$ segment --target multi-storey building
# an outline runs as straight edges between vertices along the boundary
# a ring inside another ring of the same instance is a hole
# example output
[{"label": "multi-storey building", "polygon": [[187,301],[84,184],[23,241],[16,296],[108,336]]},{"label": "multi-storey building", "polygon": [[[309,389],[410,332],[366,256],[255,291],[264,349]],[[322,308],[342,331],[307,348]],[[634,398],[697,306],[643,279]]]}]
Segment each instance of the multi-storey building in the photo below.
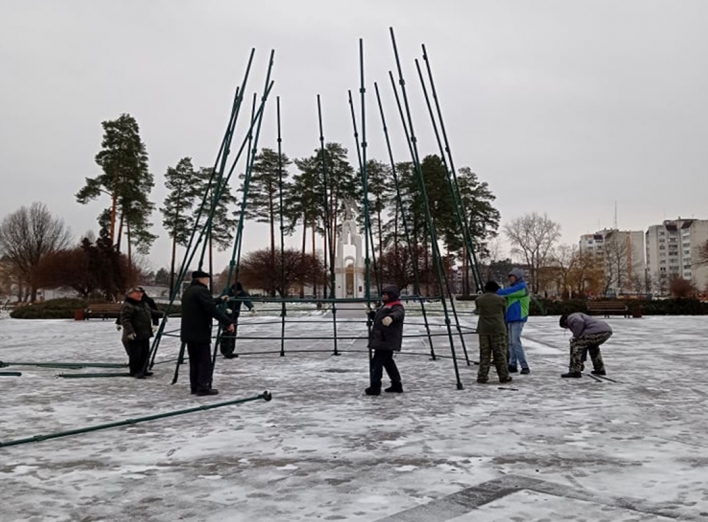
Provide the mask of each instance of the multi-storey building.
[{"label": "multi-storey building", "polygon": [[680,219],[674,220],[665,220],[662,224],[650,226],[646,233],[646,249],[647,273],[652,282],[654,291],[664,296],[669,290],[669,283],[672,278],[679,277],[692,282],[695,287],[700,290],[705,290],[708,283],[708,266],[701,267],[697,263],[697,249],[708,240],[708,220],[690,219]]},{"label": "multi-storey building", "polygon": [[605,275],[607,292],[616,295],[624,293],[639,293],[645,291],[644,285],[645,275],[644,242],[644,231],[623,231],[616,229],[604,229],[594,233],[581,236],[579,247],[581,253],[592,255],[596,258],[598,266],[602,268]]}]

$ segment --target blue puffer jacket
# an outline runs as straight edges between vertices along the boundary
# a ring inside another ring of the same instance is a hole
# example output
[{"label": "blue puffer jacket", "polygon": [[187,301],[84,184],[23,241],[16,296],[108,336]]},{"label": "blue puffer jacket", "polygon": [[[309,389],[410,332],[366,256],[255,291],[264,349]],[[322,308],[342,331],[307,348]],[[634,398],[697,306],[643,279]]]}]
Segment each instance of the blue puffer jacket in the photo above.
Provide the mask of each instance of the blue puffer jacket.
[{"label": "blue puffer jacket", "polygon": [[524,274],[522,270],[518,268],[514,268],[509,275],[514,275],[516,278],[516,282],[513,286],[499,290],[497,294],[506,298],[507,303],[506,314],[506,323],[517,322],[526,322],[528,318],[529,312],[530,298],[526,283],[524,280]]}]

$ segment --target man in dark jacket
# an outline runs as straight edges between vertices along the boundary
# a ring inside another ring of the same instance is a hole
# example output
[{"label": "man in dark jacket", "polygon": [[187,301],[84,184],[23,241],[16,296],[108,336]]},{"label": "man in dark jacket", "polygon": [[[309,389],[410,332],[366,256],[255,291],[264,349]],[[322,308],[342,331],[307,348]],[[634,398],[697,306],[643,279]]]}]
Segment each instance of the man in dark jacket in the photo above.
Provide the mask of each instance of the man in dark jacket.
[{"label": "man in dark jacket", "polygon": [[479,365],[477,382],[482,384],[487,383],[492,357],[500,383],[512,382],[507,365],[507,327],[505,322],[506,300],[495,293],[501,288],[496,282],[490,281],[484,286],[485,294],[476,298],[475,303],[476,310],[479,316],[477,327],[479,338]]},{"label": "man in dark jacket", "polygon": [[374,353],[371,364],[370,386],[364,390],[367,395],[380,395],[382,375],[384,367],[392,383],[390,387],[385,389],[386,392],[403,393],[401,377],[393,358],[395,352],[401,351],[405,310],[399,299],[400,293],[398,288],[392,284],[382,289],[382,297],[383,305],[377,310],[368,312],[369,316],[373,322],[369,338],[369,348],[373,349]]},{"label": "man in dark jacket", "polygon": [[[240,315],[240,310],[243,303],[254,315],[256,310],[250,300],[241,300],[250,297],[248,293],[243,288],[240,282],[235,282],[229,289],[226,295],[229,300],[229,309],[227,309],[227,314],[234,322],[234,333],[225,333],[221,336],[220,343],[220,351],[225,358],[234,358],[239,356],[235,353],[236,329],[238,325],[238,319]],[[231,301],[231,298],[240,299]]]},{"label": "man in dark jacket", "polygon": [[190,386],[192,394],[201,396],[218,394],[218,390],[211,387],[213,370],[210,346],[211,340],[212,320],[217,319],[225,328],[227,332],[233,332],[234,328],[231,319],[222,312],[217,306],[218,300],[214,300],[208,288],[211,275],[198,269],[192,273],[192,282],[182,295],[181,341],[187,344],[190,366]]},{"label": "man in dark jacket", "polygon": [[153,374],[146,369],[150,346],[150,339],[153,335],[152,324],[153,319],[161,317],[164,313],[151,309],[142,299],[143,293],[138,286],[127,291],[126,298],[121,308],[120,317],[120,324],[123,330],[122,341],[128,352],[130,375],[140,379]]},{"label": "man in dark jacket", "polygon": [[582,378],[582,363],[585,352],[589,352],[594,368],[591,373],[597,375],[606,375],[604,364],[600,351],[600,346],[610,338],[613,332],[608,323],[582,313],[562,314],[559,323],[560,328],[570,329],[574,336],[570,341],[570,359],[569,372],[560,376],[564,378]]}]

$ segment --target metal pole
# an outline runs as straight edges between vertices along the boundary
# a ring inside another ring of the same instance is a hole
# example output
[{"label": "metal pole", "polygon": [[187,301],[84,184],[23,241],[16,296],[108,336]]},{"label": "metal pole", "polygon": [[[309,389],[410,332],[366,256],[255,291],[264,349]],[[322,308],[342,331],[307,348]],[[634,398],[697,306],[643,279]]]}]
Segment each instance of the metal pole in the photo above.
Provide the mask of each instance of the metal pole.
[{"label": "metal pole", "polygon": [[0,447],[6,447],[41,441],[111,428],[129,425],[134,425],[140,423],[168,417],[201,411],[258,400],[262,399],[266,401],[271,401],[272,397],[268,390],[257,396],[241,399],[206,405],[165,413],[136,418],[77,429],[58,432],[21,439],[18,439],[5,442],[0,442]]}]

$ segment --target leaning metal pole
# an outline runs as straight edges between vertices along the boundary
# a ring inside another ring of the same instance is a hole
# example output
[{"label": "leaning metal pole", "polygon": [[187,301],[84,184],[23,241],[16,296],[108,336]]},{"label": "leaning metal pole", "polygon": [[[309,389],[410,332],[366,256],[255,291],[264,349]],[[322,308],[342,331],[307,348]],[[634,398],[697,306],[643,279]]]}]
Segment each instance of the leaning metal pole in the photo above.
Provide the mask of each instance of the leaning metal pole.
[{"label": "leaning metal pole", "polygon": [[[432,94],[445,146],[445,150],[449,160],[451,173],[453,177],[454,185],[458,199],[460,199],[459,186],[456,175],[456,171],[448,138],[437,93],[427,52],[424,44],[422,45],[423,57],[425,62]],[[463,217],[469,238],[469,246],[472,259],[471,267],[477,288],[478,293],[483,290],[483,283],[479,269],[479,265],[474,247],[474,242],[471,233],[471,228],[467,223],[466,216]]]},{"label": "leaning metal pole", "polygon": [[[444,286],[447,282],[442,269],[442,263],[435,226],[432,219],[428,202],[426,189],[420,162],[415,133],[401,66],[393,28],[390,28],[391,37],[401,90],[406,112],[406,118],[408,125],[410,146],[413,152],[413,159],[414,167],[424,204],[424,210],[429,230],[435,270],[441,292],[441,302],[443,309],[457,382],[457,390],[463,389],[456,357],[453,335],[446,303]],[[451,306],[454,306],[454,300],[451,300]]]},{"label": "leaning metal pole", "polygon": [[430,348],[431,358],[436,360],[433,342],[424,302],[424,300],[420,294],[420,280],[418,266],[414,259],[415,255],[410,234],[409,226],[406,215],[401,194],[401,187],[393,154],[383,107],[377,83],[375,81],[374,86],[380,115],[393,179],[396,191],[396,203],[400,209],[403,228],[414,276],[414,290],[418,301],[421,307],[421,311],[425,326]]}]

